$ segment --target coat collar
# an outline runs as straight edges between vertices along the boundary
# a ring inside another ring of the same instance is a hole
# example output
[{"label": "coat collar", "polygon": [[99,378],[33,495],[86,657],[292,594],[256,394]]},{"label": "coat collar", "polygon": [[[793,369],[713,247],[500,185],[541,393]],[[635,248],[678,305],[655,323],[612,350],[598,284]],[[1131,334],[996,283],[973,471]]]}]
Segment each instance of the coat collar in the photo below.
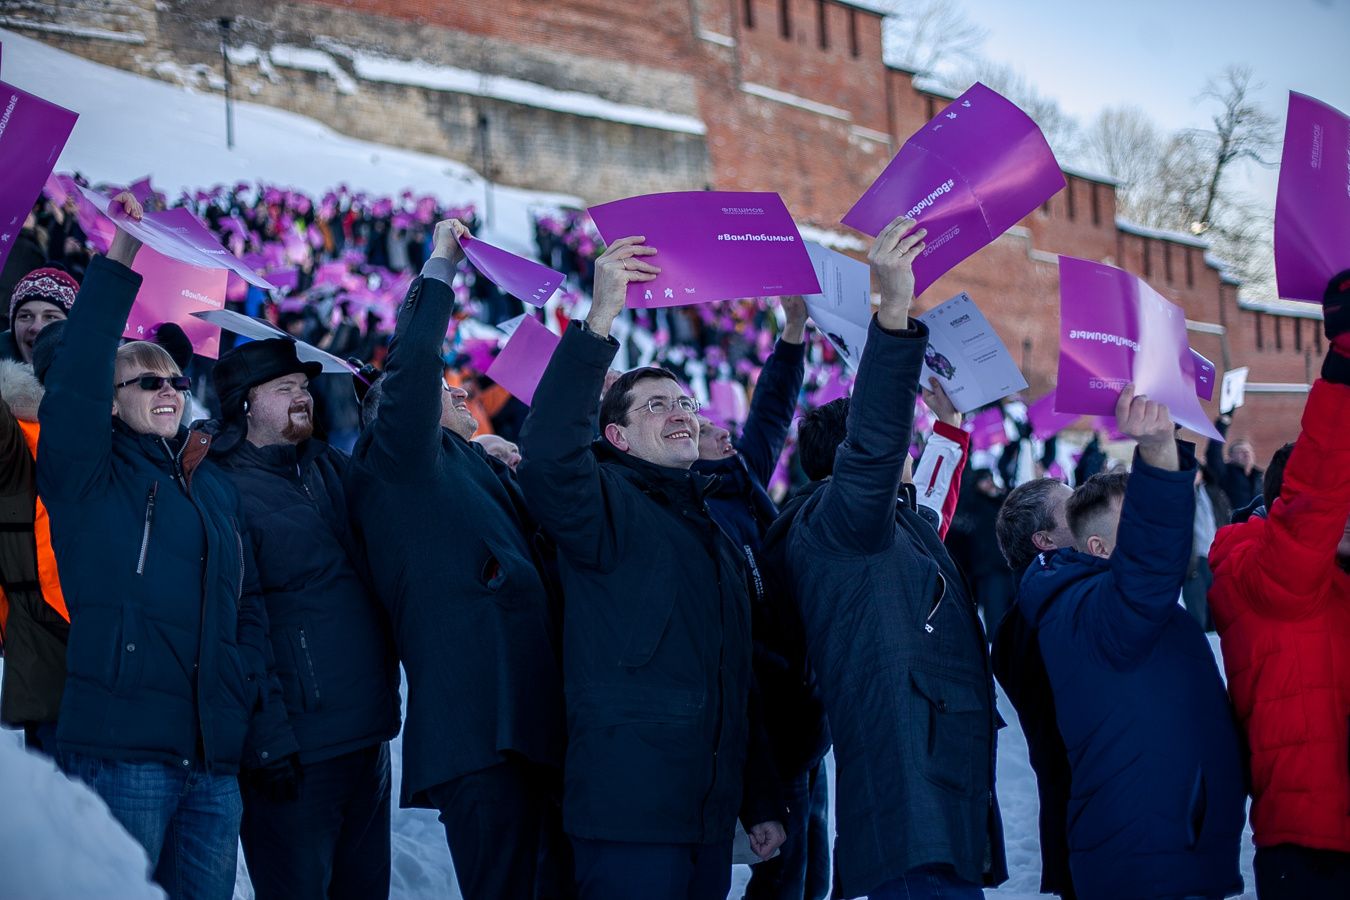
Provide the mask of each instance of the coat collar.
[{"label": "coat collar", "polygon": [[691,469],[682,469],[655,465],[616,448],[606,439],[602,438],[592,442],[592,451],[601,463],[612,463],[627,473],[644,493],[656,496],[669,503],[691,499],[698,505],[702,505],[705,497],[715,491],[721,482],[720,476],[702,474]]}]

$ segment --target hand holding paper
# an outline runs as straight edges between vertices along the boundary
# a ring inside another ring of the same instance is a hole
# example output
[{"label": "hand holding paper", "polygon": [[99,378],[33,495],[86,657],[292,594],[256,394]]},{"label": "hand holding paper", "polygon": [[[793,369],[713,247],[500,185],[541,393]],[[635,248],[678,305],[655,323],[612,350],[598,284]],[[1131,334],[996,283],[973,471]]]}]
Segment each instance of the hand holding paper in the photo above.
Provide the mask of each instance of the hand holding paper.
[{"label": "hand holding paper", "polygon": [[780,302],[785,314],[786,322],[782,337],[785,342],[795,344],[800,344],[804,341],[806,324],[808,313],[806,302],[801,295],[788,295],[781,298]]},{"label": "hand holding paper", "polygon": [[470,233],[466,225],[457,219],[447,219],[437,223],[434,230],[434,247],[431,258],[444,258],[457,265],[464,257],[464,252],[460,244],[459,238],[468,237]]},{"label": "hand holding paper", "polygon": [[1116,407],[1117,427],[1121,433],[1137,442],[1140,457],[1147,465],[1170,471],[1179,471],[1179,459],[1175,439],[1175,428],[1167,405],[1149,399],[1143,394],[1136,395],[1134,383],[1126,383],[1118,399]]},{"label": "hand holding paper", "polygon": [[890,330],[902,330],[908,328],[909,308],[914,296],[914,276],[912,268],[914,261],[924,249],[923,238],[927,233],[926,229],[914,230],[916,222],[904,216],[892,221],[877,237],[868,253],[868,261],[881,287],[881,304],[877,315],[880,326]]},{"label": "hand holding paper", "polygon": [[941,384],[940,380],[935,377],[929,377],[929,387],[921,387],[924,402],[932,412],[937,420],[954,427],[961,427],[963,415],[956,410]]},{"label": "hand holding paper", "polygon": [[607,337],[612,323],[625,307],[627,287],[630,283],[653,281],[661,271],[659,267],[642,259],[657,254],[656,248],[644,246],[645,236],[629,236],[613,242],[595,263],[595,280],[592,305],[586,320],[587,325],[600,336]]},{"label": "hand holding paper", "polygon": [[[126,229],[119,227],[107,254],[108,258],[129,267],[133,264],[137,253],[142,245],[141,241],[129,233]],[[110,213],[120,210],[121,215],[112,215],[114,222],[120,221],[123,217],[139,223],[145,214],[142,206],[129,191],[122,191],[112,202],[108,209]]]}]

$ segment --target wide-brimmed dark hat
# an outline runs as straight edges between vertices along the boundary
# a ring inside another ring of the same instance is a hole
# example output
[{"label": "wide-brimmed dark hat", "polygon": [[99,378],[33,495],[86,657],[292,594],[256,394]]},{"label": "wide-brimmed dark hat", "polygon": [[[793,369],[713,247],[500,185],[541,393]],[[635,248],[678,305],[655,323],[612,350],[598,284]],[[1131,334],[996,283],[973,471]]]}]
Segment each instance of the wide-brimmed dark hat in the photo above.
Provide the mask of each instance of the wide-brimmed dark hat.
[{"label": "wide-brimmed dark hat", "polygon": [[229,451],[247,432],[244,405],[249,389],[286,375],[301,374],[312,380],[322,372],[322,363],[301,361],[296,354],[296,343],[283,337],[249,342],[234,348],[221,355],[211,372],[212,382],[221,406],[221,428],[213,442],[212,451]]}]

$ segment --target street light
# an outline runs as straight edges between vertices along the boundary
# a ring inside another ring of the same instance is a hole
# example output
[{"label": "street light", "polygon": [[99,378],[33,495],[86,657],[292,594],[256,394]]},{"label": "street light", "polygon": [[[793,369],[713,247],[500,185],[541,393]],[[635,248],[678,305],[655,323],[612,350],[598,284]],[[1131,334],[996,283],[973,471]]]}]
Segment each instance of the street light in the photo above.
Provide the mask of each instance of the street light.
[{"label": "street light", "polygon": [[233,149],[233,136],[231,78],[228,55],[229,40],[232,22],[229,18],[222,17],[218,20],[221,36],[221,50],[224,70],[227,149]]}]

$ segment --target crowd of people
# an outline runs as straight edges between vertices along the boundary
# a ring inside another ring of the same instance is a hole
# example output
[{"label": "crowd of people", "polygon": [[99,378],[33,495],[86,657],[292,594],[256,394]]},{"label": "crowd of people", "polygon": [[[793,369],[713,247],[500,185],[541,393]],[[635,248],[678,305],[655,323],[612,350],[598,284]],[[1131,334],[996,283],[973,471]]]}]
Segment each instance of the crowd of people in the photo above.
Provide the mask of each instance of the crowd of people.
[{"label": "crowd of people", "polygon": [[[366,364],[355,377],[324,375],[284,337],[224,345],[213,365],[169,324],[150,341],[121,339],[142,279],[132,268],[141,244],[125,229],[92,254],[73,198],[38,204],[26,228],[37,251],[12,264],[8,332],[0,337],[0,573],[5,599],[0,719],[98,794],[150,857],[154,878],[173,898],[230,898],[240,842],[257,898],[384,898],[390,887],[391,739],[403,732],[402,805],[437,809],[465,898],[725,898],[738,820],[756,858],[747,898],[975,898],[1008,878],[996,781],[997,682],[1017,710],[1039,785],[1043,892],[1100,900],[1215,900],[1243,891],[1238,859],[1250,793],[1257,895],[1264,899],[1350,897],[1350,522],[1350,270],[1331,280],[1323,308],[1330,347],[1297,438],[1260,470],[1250,443],[1211,444],[1202,462],[1177,433],[1167,406],[1123,389],[1114,427],[1135,445],[1129,466],[1113,466],[1094,440],[1075,483],[1024,474],[1058,465],[1013,410],[1010,445],[984,469],[939,382],[920,385],[928,328],[909,314],[925,230],[900,217],[879,234],[867,255],[880,297],[850,394],[800,407],[814,353],[801,298],[640,313],[668,350],[631,367],[626,289],[660,274],[660,249],[633,235],[600,247],[580,220],[539,219],[540,250],[590,302],[555,309],[563,335],[528,408],[485,380],[470,335],[455,333],[465,303],[488,325],[514,311],[511,300],[464,284],[461,243],[473,224],[407,195],[401,211],[337,195],[318,203],[279,190],[243,204],[244,188],[188,200],[241,256],[276,238],[302,257],[293,308],[268,301],[286,332]],[[393,304],[317,291],[324,262],[360,250],[346,270],[401,289]],[[748,381],[749,409],[730,429],[690,389],[709,375]],[[836,835],[828,833],[825,755],[837,760]],[[1221,635],[1225,683],[1204,633],[1211,623]],[[127,190],[113,201],[134,220],[144,207]],[[402,283],[361,267],[408,273]]]}]

